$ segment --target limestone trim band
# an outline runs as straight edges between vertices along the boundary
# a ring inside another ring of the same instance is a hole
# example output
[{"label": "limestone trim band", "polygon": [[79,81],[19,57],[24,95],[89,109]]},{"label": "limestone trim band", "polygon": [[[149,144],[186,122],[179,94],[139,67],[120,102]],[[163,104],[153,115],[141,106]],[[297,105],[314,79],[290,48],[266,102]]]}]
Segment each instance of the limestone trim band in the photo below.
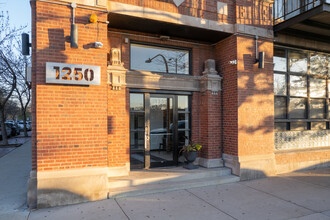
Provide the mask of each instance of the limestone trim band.
[{"label": "limestone trim band", "polygon": [[55,171],[37,171],[37,176],[38,180],[43,179],[60,178],[77,177],[81,176],[100,175],[107,175],[108,171],[108,167],[102,167],[100,168],[88,168],[74,169]]}]

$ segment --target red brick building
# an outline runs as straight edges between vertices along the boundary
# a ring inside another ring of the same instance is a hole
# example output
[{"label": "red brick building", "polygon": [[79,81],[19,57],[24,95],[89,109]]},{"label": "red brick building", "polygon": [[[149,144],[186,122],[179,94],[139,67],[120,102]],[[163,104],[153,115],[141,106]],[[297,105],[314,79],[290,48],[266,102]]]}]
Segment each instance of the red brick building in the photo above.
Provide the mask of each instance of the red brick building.
[{"label": "red brick building", "polygon": [[[329,85],[330,63],[329,24],[326,18],[329,8],[329,1],[312,1],[289,6],[281,2],[240,0],[234,1],[218,0],[31,0],[32,16],[32,57],[33,125],[32,144],[33,168],[29,182],[29,205],[41,207],[108,198],[108,178],[127,175],[131,170],[180,165],[180,150],[186,142],[185,136],[203,145],[196,164],[209,168],[226,166],[232,169],[232,173],[242,179],[252,179],[304,168],[328,166],[330,160],[329,135]],[[96,22],[90,22],[91,15],[98,17]],[[263,62],[255,62],[260,56],[264,56]]]}]

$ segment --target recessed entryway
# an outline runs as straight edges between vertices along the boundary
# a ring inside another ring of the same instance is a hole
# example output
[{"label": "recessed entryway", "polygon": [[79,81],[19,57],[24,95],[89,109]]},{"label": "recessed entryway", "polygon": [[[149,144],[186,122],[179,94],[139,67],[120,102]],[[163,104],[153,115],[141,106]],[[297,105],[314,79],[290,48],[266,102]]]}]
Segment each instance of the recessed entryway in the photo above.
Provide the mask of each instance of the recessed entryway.
[{"label": "recessed entryway", "polygon": [[190,109],[191,103],[189,94],[184,93],[180,94],[165,94],[145,92],[130,92],[130,159],[131,169],[158,167],[176,165],[178,164],[179,151],[185,143],[185,136],[189,138],[190,136]]}]

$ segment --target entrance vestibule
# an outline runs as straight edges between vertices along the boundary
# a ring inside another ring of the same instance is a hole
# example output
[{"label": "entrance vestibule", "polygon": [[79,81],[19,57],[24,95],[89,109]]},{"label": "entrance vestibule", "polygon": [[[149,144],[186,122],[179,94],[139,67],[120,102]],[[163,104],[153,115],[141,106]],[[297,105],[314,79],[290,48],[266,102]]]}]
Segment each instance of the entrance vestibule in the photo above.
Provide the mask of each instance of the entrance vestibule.
[{"label": "entrance vestibule", "polygon": [[137,169],[167,166],[178,165],[179,151],[186,142],[185,137],[190,137],[190,101],[190,95],[185,93],[179,94],[140,92],[130,92],[130,159],[131,169]]}]

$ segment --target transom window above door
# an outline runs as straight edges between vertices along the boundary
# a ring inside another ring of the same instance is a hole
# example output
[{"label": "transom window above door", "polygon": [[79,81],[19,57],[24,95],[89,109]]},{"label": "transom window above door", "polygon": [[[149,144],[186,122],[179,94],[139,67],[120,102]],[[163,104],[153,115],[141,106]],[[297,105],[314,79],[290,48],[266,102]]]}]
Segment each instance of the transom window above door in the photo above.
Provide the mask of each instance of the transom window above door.
[{"label": "transom window above door", "polygon": [[190,59],[191,53],[189,49],[185,49],[172,47],[165,47],[152,45],[148,45],[139,43],[131,43],[130,50],[130,70],[138,70],[155,72],[160,73],[186,74],[190,74]]}]

